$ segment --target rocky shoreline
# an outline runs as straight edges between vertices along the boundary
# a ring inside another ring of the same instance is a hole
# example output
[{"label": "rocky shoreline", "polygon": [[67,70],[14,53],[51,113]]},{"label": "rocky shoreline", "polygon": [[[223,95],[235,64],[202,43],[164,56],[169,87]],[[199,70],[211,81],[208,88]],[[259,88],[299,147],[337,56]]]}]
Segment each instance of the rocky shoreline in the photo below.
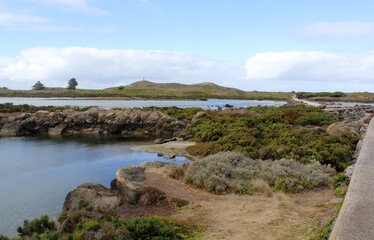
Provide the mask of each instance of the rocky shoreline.
[{"label": "rocky shoreline", "polygon": [[159,137],[166,138],[176,136],[183,136],[181,134],[188,125],[184,122],[159,112],[150,112],[131,109],[111,110],[105,110],[96,108],[92,108],[84,112],[80,112],[69,109],[60,111],[51,112],[40,110],[35,113],[21,113],[15,116],[0,115],[0,136],[21,136],[38,134],[47,135],[62,135],[85,134],[120,134],[126,137]]}]

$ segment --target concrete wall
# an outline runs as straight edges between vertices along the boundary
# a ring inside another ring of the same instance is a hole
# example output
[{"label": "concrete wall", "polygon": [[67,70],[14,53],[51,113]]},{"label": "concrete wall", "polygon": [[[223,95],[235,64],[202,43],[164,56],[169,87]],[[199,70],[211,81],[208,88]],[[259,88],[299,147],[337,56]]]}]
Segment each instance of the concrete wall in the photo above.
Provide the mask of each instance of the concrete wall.
[{"label": "concrete wall", "polygon": [[374,120],[371,120],[365,137],[363,141],[362,149],[358,158],[346,196],[342,207],[332,232],[329,240],[363,240],[374,239]]}]

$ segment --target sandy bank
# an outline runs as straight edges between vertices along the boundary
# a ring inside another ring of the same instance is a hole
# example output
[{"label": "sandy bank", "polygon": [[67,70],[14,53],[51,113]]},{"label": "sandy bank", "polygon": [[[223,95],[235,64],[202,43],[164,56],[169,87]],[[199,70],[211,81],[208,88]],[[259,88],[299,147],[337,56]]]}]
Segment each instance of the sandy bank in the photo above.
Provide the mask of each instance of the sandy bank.
[{"label": "sandy bank", "polygon": [[153,153],[157,153],[162,154],[168,156],[184,156],[191,160],[193,160],[197,158],[193,156],[188,153],[186,149],[187,147],[192,146],[196,144],[195,142],[185,141],[172,141],[174,142],[169,142],[162,144],[158,144],[142,146],[132,147],[131,150],[138,151]]}]

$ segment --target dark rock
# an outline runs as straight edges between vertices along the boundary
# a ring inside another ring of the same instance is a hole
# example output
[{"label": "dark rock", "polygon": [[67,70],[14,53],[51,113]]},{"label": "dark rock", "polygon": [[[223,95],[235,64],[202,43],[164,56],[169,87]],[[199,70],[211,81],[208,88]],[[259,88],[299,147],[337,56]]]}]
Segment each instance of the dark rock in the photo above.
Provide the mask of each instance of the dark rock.
[{"label": "dark rock", "polygon": [[60,124],[52,128],[49,128],[48,130],[48,135],[61,135],[67,127],[69,125],[65,124]]},{"label": "dark rock", "polygon": [[75,189],[67,194],[65,201],[63,205],[63,211],[67,211],[78,208],[78,203],[80,199],[84,199],[89,201],[92,206],[96,209],[112,209],[117,207],[121,204],[121,200],[120,196],[113,191],[104,187],[100,184],[94,183],[85,183],[80,185]]}]

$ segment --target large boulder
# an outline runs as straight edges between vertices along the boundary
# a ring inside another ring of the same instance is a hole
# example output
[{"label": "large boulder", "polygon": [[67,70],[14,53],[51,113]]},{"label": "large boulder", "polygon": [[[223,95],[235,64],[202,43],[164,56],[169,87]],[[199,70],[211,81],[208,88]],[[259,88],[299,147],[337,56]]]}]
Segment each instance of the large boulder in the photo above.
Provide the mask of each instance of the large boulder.
[{"label": "large boulder", "polygon": [[65,201],[63,205],[63,211],[67,211],[78,208],[78,203],[80,199],[88,200],[94,209],[110,209],[117,208],[121,203],[121,197],[114,191],[110,189],[106,188],[100,184],[96,183],[85,183],[80,185],[75,189],[67,194]]},{"label": "large boulder", "polygon": [[62,124],[59,124],[54,127],[48,129],[48,135],[55,136],[55,135],[59,135],[63,134],[64,130],[68,127],[68,124],[64,123],[60,123]]},{"label": "large boulder", "polygon": [[14,120],[10,118],[3,126],[1,129],[0,134],[2,136],[15,136],[20,135],[21,132],[23,128],[20,120]]},{"label": "large boulder", "polygon": [[125,198],[128,203],[136,204],[141,196],[144,192],[144,182],[146,178],[145,175],[145,168],[138,166],[129,166],[131,167],[120,168],[116,173],[116,177],[112,183],[112,187],[118,190],[119,194]]}]

